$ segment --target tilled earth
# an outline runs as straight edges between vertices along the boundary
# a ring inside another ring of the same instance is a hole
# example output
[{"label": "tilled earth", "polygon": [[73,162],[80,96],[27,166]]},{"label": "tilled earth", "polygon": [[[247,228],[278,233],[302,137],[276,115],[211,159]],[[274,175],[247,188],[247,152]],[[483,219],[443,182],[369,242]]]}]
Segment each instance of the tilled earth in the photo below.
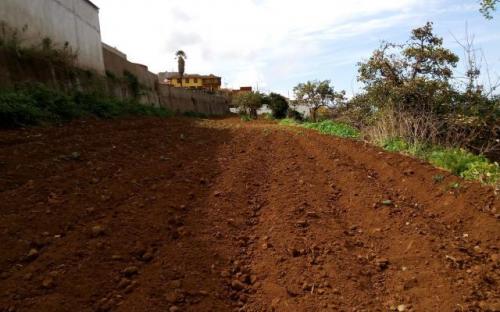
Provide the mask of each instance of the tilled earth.
[{"label": "tilled earth", "polygon": [[245,123],[238,120],[162,119],[151,118],[108,121],[77,121],[64,126],[0,132],[0,312],[35,311],[438,311],[500,311],[499,276],[499,201],[491,188],[464,181],[418,160],[386,152],[362,142],[329,137],[298,128],[287,128],[264,122]]}]

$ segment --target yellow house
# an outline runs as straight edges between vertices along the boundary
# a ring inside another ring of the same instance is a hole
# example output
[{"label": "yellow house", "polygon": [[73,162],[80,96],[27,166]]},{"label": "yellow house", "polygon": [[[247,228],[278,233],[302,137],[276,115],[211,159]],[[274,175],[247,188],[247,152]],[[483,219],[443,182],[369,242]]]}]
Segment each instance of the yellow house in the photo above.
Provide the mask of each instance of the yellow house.
[{"label": "yellow house", "polygon": [[160,76],[160,82],[166,84],[176,87],[190,88],[199,89],[203,89],[213,91],[219,90],[221,86],[221,77],[216,76],[212,74],[208,75],[190,74],[186,74],[181,78],[178,73],[165,73]]}]

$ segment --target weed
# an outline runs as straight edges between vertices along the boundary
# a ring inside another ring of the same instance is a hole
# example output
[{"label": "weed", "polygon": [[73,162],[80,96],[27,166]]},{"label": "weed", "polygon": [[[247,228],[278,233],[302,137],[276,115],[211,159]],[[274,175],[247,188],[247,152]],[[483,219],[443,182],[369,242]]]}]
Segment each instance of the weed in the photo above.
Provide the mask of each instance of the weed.
[{"label": "weed", "polygon": [[433,175],[433,179],[435,183],[439,183],[443,182],[445,177],[443,175],[439,174],[434,176]]},{"label": "weed", "polygon": [[[416,144],[410,144],[400,138],[388,138],[382,144],[383,148],[392,152],[399,152],[415,156],[428,161],[435,166],[449,171],[456,175],[466,179],[477,180],[483,183],[493,185],[498,187],[500,183],[500,166],[496,163],[492,163],[485,156],[472,154],[466,150],[457,148],[448,148],[432,145]],[[440,176],[434,176],[434,182],[440,182]]]},{"label": "weed", "polygon": [[299,125],[299,123],[294,119],[290,118],[287,118],[280,120],[279,124],[281,125],[290,126],[295,125]]}]

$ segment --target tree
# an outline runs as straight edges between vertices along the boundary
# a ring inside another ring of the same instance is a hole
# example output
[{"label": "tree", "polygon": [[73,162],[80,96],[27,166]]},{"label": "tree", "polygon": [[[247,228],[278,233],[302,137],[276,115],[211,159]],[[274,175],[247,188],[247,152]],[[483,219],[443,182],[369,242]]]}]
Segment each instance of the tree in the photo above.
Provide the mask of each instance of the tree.
[{"label": "tree", "polygon": [[272,112],[272,116],[275,118],[280,119],[284,118],[287,116],[287,112],[289,107],[287,99],[283,96],[279,94],[275,93],[270,93],[267,97],[266,105],[267,104],[268,105]]},{"label": "tree", "polygon": [[303,105],[309,108],[311,117],[313,121],[317,121],[317,112],[320,107],[330,106],[334,104],[337,97],[338,99],[338,94],[335,93],[333,86],[330,85],[330,80],[326,80],[322,81],[309,81],[305,83],[301,83],[296,86],[293,90],[297,101],[299,105]]},{"label": "tree", "polygon": [[175,54],[178,62],[178,72],[181,78],[181,85],[182,87],[184,72],[185,74],[185,59],[187,59],[186,53],[182,50],[178,50]]},{"label": "tree", "polygon": [[500,2],[500,0],[481,0],[480,5],[481,5],[480,10],[480,11],[486,19],[491,19],[493,18],[492,14],[496,9],[497,4],[499,4]]},{"label": "tree", "polygon": [[449,50],[444,48],[442,39],[433,34],[432,23],[428,22],[423,26],[413,30],[410,40],[406,44],[382,43],[380,48],[374,51],[372,56],[366,61],[359,64],[359,73],[358,80],[362,82],[373,103],[380,108],[387,106],[401,105],[403,109],[426,110],[430,111],[442,109],[450,105],[449,96],[451,89],[449,82],[453,75],[453,70],[460,58]]},{"label": "tree", "polygon": [[245,93],[240,93],[236,95],[233,99],[233,105],[239,108],[240,112],[244,112],[245,114],[249,114],[251,118],[257,118],[257,110],[261,108],[263,104],[263,95],[258,92],[243,92]]}]

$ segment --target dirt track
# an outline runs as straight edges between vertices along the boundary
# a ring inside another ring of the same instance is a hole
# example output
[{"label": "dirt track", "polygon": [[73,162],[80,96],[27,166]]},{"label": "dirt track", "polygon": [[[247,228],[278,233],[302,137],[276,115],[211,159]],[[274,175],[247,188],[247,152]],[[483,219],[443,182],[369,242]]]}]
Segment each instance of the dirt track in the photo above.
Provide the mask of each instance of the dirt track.
[{"label": "dirt track", "polygon": [[[419,161],[403,156],[387,153],[363,143],[323,136],[316,133],[262,122],[244,123],[236,119],[216,120],[176,119],[135,119],[109,122],[79,121],[63,127],[0,132],[0,311],[348,311],[500,311],[499,276],[499,202],[491,189],[463,181]],[[455,180],[460,182],[459,190],[448,187]],[[436,175],[444,175],[444,181],[436,181]]]}]

